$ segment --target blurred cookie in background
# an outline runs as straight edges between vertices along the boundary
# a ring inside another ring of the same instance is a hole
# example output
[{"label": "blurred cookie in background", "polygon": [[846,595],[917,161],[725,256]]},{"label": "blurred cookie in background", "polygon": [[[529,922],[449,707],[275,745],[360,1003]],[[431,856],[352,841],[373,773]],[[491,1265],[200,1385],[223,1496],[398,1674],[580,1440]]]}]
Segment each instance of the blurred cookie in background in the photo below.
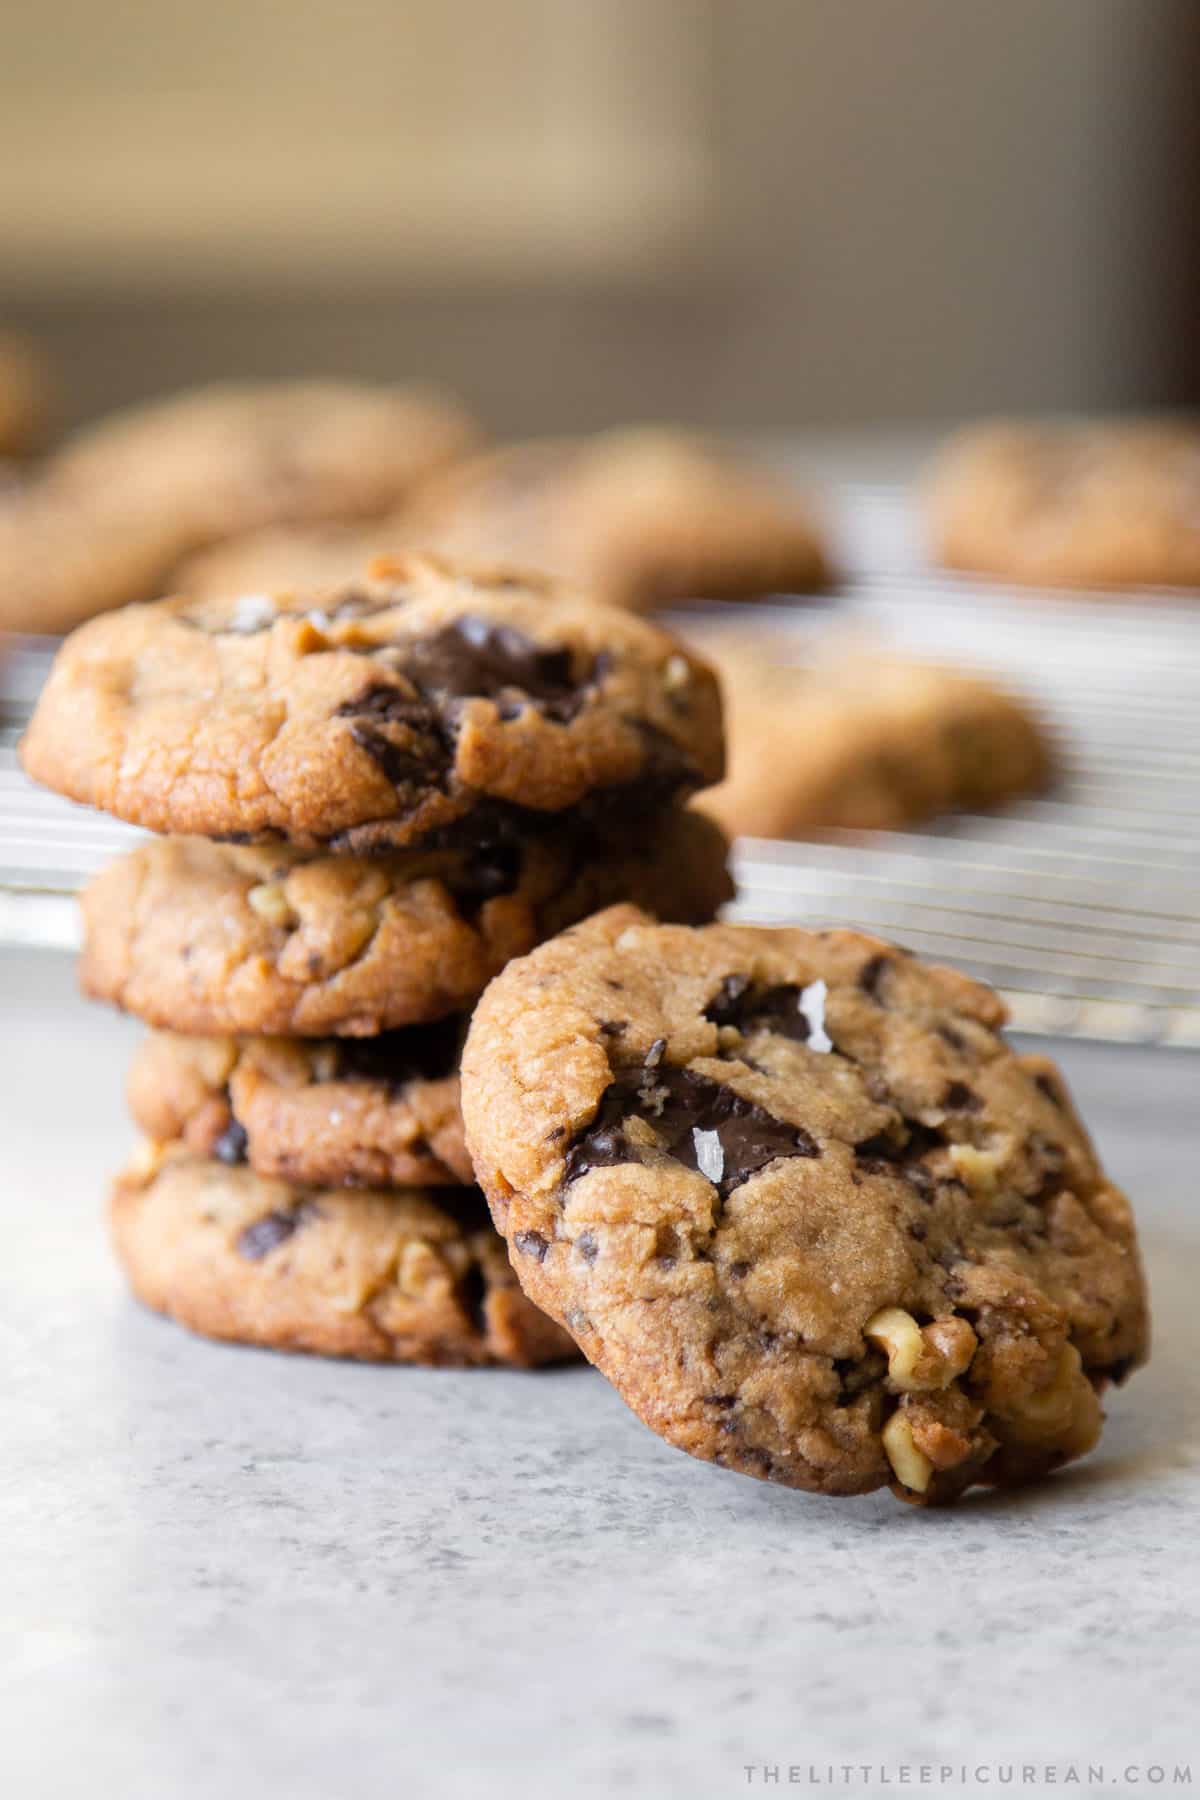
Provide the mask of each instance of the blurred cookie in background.
[{"label": "blurred cookie in background", "polygon": [[404,531],[374,522],[370,524],[271,527],[222,542],[185,559],[175,573],[175,588],[193,599],[212,599],[260,593],[301,592],[320,594],[353,578],[378,555],[403,547]]},{"label": "blurred cookie in background", "polygon": [[175,585],[180,563],[198,550],[267,526],[346,523],[377,517],[398,505],[416,483],[478,442],[478,431],[456,401],[419,387],[384,388],[328,381],[220,386],[187,392],[112,416],[70,439],[27,483],[6,495],[0,510],[0,629],[58,634],[103,610],[155,596]]},{"label": "blurred cookie in background", "polygon": [[58,485],[80,495],[120,488],[185,509],[196,541],[212,541],[271,524],[375,517],[398,503],[430,472],[475,446],[479,433],[456,400],[419,386],[384,387],[329,380],[228,384],[193,390],[117,413],[77,435],[55,458],[50,472]]},{"label": "blurred cookie in background", "polygon": [[114,495],[93,499],[59,492],[50,482],[35,479],[0,488],[0,631],[58,636],[96,614],[154,594],[168,578],[179,552],[180,527],[168,508],[147,508]]},{"label": "blurred cookie in background", "polygon": [[725,647],[706,641],[705,652],[719,670],[725,707],[729,769],[726,780],[695,801],[732,835],[796,838],[831,829],[892,830],[951,811],[987,809],[1048,785],[1056,762],[1051,741],[1035,710],[988,679],[847,640],[817,648],[803,666],[782,662],[765,648]]},{"label": "blurred cookie in background", "polygon": [[403,521],[409,544],[459,556],[511,562],[560,576],[614,604],[641,611],[694,599],[751,599],[771,593],[806,592],[830,586],[835,577],[822,531],[806,503],[754,466],[700,439],[663,427],[636,427],[579,439],[517,443],[466,461],[421,488]]},{"label": "blurred cookie in background", "polygon": [[336,585],[377,554],[428,548],[469,561],[501,562],[557,575],[611,603],[639,612],[694,599],[752,599],[773,592],[806,592],[831,585],[835,577],[818,525],[802,504],[760,472],[680,432],[642,427],[578,440],[545,440],[504,446],[454,464],[419,488],[410,504],[363,531],[305,528],[262,531],[199,554],[180,570],[179,588],[197,597]]},{"label": "blurred cookie in background", "polygon": [[948,567],[1036,585],[1091,588],[1200,587],[1200,421],[1162,419],[1071,424],[999,422],[970,429],[951,439],[933,466],[925,490],[926,521],[932,556]]},{"label": "blurred cookie in background", "polygon": [[18,334],[0,329],[0,458],[23,458],[40,448],[48,428],[52,407],[53,384],[46,364],[32,343]]}]

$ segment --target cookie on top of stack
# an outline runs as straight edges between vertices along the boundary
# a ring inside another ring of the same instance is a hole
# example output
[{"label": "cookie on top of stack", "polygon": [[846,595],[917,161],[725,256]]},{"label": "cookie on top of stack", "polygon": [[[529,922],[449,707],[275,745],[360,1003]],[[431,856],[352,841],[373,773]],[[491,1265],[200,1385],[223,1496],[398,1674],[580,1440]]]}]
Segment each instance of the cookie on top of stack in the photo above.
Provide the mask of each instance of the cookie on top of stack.
[{"label": "cookie on top of stack", "polygon": [[570,1337],[523,1296],[473,1180],[458,1110],[458,1058],[468,1012],[505,962],[599,908],[626,898],[669,920],[707,921],[731,892],[721,831],[682,802],[722,774],[720,703],[712,671],[664,632],[627,614],[501,572],[468,574],[416,556],[385,564],[315,608],[294,595],[136,605],[83,626],[61,650],[21,749],[28,773],[57,791],[163,834],[114,863],[84,893],[83,988],[152,1026],[129,1075],[129,1103],[147,1141],[113,1191],[113,1239],[137,1295],[209,1336],[379,1360],[532,1365],[574,1353]]}]

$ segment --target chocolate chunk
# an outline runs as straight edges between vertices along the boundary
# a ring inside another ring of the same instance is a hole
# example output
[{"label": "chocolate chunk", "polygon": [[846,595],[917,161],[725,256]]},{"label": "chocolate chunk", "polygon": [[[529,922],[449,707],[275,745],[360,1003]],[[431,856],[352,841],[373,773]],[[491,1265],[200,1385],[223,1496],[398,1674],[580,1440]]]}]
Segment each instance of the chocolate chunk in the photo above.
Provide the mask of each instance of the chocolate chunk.
[{"label": "chocolate chunk", "polygon": [[222,1163],[233,1166],[247,1161],[248,1137],[246,1130],[236,1118],[231,1117],[231,1121],[213,1145],[213,1156]]},{"label": "chocolate chunk", "polygon": [[576,1246],[585,1263],[590,1265],[595,1263],[599,1254],[599,1246],[595,1237],[591,1232],[585,1231],[576,1239]]},{"label": "chocolate chunk", "polygon": [[513,718],[528,705],[561,724],[575,717],[584,703],[596,664],[574,679],[569,649],[542,647],[511,627],[467,614],[427,639],[417,639],[395,647],[364,644],[364,654],[386,654],[397,673],[397,682],[375,682],[355,699],[341,704],[335,716],[350,719],[350,737],[373,759],[393,786],[442,784],[453,765],[460,701],[476,697],[495,698],[503,718]]},{"label": "chocolate chunk", "polygon": [[955,1080],[948,1084],[943,1097],[943,1105],[947,1110],[956,1111],[980,1112],[983,1106],[982,1098],[975,1093],[963,1081]]},{"label": "chocolate chunk", "polygon": [[380,1083],[395,1095],[413,1080],[437,1080],[451,1074],[457,1065],[462,1029],[459,1019],[451,1017],[432,1024],[399,1028],[368,1038],[337,1040],[335,1079]]},{"label": "chocolate chunk", "polygon": [[355,699],[341,704],[335,716],[351,720],[350,736],[377,764],[387,779],[398,788],[417,782],[423,785],[444,781],[454,759],[454,739],[435,709],[423,698],[393,684],[374,682]]},{"label": "chocolate chunk", "polygon": [[292,1210],[276,1210],[264,1215],[242,1230],[236,1241],[237,1252],[246,1260],[259,1261],[291,1237],[305,1221],[309,1210],[302,1206]]},{"label": "chocolate chunk", "polygon": [[736,974],[724,978],[716,994],[705,1009],[704,1016],[711,1022],[720,1026],[729,1025],[734,1026],[739,1025],[743,998],[752,989],[752,982],[748,976]]},{"label": "chocolate chunk", "polygon": [[601,1020],[598,1025],[598,1030],[602,1036],[611,1037],[619,1036],[627,1029],[628,1020]]},{"label": "chocolate chunk", "polygon": [[621,1071],[605,1091],[593,1123],[577,1137],[566,1155],[565,1181],[575,1182],[592,1168],[641,1161],[639,1148],[627,1138],[625,1127],[633,1117],[652,1127],[661,1149],[687,1167],[705,1174],[724,1198],[754,1174],[778,1158],[815,1157],[821,1153],[814,1139],[802,1128],[785,1123],[730,1088],[687,1070],[656,1066]]},{"label": "chocolate chunk", "polygon": [[1061,1091],[1053,1079],[1044,1072],[1039,1072],[1034,1077],[1034,1082],[1039,1091],[1057,1107],[1061,1109],[1063,1105],[1063,1100]]},{"label": "chocolate chunk", "polygon": [[518,1252],[535,1258],[538,1263],[543,1263],[550,1247],[548,1240],[541,1234],[535,1231],[523,1231],[515,1234],[513,1242]]},{"label": "chocolate chunk", "polygon": [[765,1031],[805,1043],[811,1035],[811,1024],[802,1007],[803,988],[792,983],[770,987],[756,986],[745,975],[726,977],[705,1011],[705,1017],[719,1027],[732,1027],[747,1035],[757,1031]]},{"label": "chocolate chunk", "polygon": [[466,614],[427,640],[416,640],[401,652],[400,668],[422,694],[456,698],[487,697],[512,703],[518,712],[530,703],[547,718],[566,723],[582,709],[589,685],[598,677],[595,660],[577,675],[572,668],[572,652],[564,647],[544,647],[510,626]]}]

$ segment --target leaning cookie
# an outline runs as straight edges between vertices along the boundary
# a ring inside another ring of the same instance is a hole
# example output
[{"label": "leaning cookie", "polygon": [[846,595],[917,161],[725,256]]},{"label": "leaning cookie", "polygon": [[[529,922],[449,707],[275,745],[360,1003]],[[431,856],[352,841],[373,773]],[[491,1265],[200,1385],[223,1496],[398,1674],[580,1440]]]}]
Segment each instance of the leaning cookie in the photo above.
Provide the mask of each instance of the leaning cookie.
[{"label": "leaning cookie", "polygon": [[1147,1308],[1129,1204],[1102,1172],[1053,1064],[1016,1055],[999,1034],[1005,1011],[991,990],[855,932],[715,926],[699,931],[659,926],[623,906],[584,923],[505,970],[476,1009],[462,1064],[467,1145],[527,1294],[566,1327],[644,1421],[676,1446],[742,1472],[831,1495],[865,1492],[889,1481],[905,1499],[950,1500],[973,1483],[1029,1480],[1088,1450],[1101,1432],[1100,1394],[1147,1355]]},{"label": "leaning cookie", "polygon": [[948,567],[1044,586],[1115,588],[1151,586],[1200,587],[1200,421],[1163,419],[1062,424],[1032,422],[984,425],[962,432],[945,447],[926,482],[925,507],[932,555]]},{"label": "leaning cookie", "polygon": [[794,838],[828,829],[892,830],[951,811],[993,808],[1048,786],[1058,759],[1048,730],[1034,706],[989,678],[863,644],[817,647],[800,666],[754,649],[711,647],[721,681],[730,753],[727,778],[696,801],[733,835]]},{"label": "leaning cookie", "polygon": [[530,1368],[575,1354],[570,1338],[528,1302],[519,1288],[477,1189],[449,1189],[348,1192],[264,1180],[249,1170],[149,1146],[114,1186],[110,1214],[113,1243],[135,1294],[145,1304],[204,1336],[279,1349],[383,1362],[460,1366],[499,1364]]},{"label": "leaning cookie", "polygon": [[409,850],[366,856],[325,856],[277,846],[248,847],[181,838],[153,840],[113,862],[91,881],[81,897],[85,937],[79,975],[85,993],[134,1013],[153,1026],[193,1035],[255,1034],[364,1037],[466,1011],[502,966],[560,928],[626,895],[662,916],[696,922],[710,918],[731,893],[723,835],[712,823],[683,809],[654,818],[648,839],[596,845],[590,859],[570,832],[456,849]]},{"label": "leaning cookie", "polygon": [[391,1187],[472,1183],[474,1175],[464,1144],[459,1097],[458,1058],[464,1022],[453,1017],[437,1023],[389,1032],[372,1038],[322,1039],[195,1037],[152,1031],[138,1048],[127,1077],[127,1096],[134,1119],[146,1136],[158,1142],[180,1141],[191,1151],[233,1165],[246,1161],[262,1177],[320,1186]]},{"label": "leaning cookie", "polygon": [[662,426],[609,431],[587,439],[519,443],[463,461],[424,484],[392,523],[393,542],[438,550],[451,556],[499,558],[566,579],[618,606],[640,611],[696,599],[751,599],[779,592],[806,592],[831,585],[835,577],[822,529],[806,501],[745,460],[701,439]]},{"label": "leaning cookie", "polygon": [[572,808],[589,799],[662,804],[718,779],[724,766],[719,701],[713,672],[668,634],[627,614],[505,573],[469,575],[428,559],[404,558],[315,607],[290,596],[196,603],[181,598],[125,610],[83,626],[60,651],[21,748],[32,778],[68,796],[159,832],[280,836],[301,843],[353,847],[357,837],[406,845],[501,802],[537,815]]}]

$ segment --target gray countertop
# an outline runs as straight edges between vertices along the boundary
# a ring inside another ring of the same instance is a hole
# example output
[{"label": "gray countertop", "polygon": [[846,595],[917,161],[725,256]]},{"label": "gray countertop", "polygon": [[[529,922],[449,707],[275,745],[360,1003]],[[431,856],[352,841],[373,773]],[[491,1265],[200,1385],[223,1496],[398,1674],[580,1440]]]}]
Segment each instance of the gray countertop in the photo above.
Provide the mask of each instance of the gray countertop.
[{"label": "gray countertop", "polygon": [[132,1026],[76,1000],[66,959],[30,952],[0,954],[4,1072],[0,1088],[0,1201],[4,1214],[3,1654],[0,1765],[5,1793],[135,1800],[486,1795],[492,1800],[579,1792],[700,1797],[780,1790],[760,1771],[779,1764],[781,1787],[887,1795],[903,1782],[948,1794],[997,1785],[1006,1766],[1034,1765],[1033,1792],[1076,1767],[1079,1793],[1139,1788],[1186,1762],[1199,1786],[1200,1366],[1200,1058],[1066,1044],[1061,1058],[1112,1169],[1137,1200],[1156,1306],[1156,1358],[1113,1402],[1100,1451],[1038,1491],[975,1498],[951,1513],[919,1513],[884,1495],[837,1503],[770,1488],[689,1460],[650,1435],[591,1370],[532,1375],[381,1370],[207,1345],[136,1308],[109,1260],[99,1218],[104,1181],[132,1141],[120,1097]]}]

